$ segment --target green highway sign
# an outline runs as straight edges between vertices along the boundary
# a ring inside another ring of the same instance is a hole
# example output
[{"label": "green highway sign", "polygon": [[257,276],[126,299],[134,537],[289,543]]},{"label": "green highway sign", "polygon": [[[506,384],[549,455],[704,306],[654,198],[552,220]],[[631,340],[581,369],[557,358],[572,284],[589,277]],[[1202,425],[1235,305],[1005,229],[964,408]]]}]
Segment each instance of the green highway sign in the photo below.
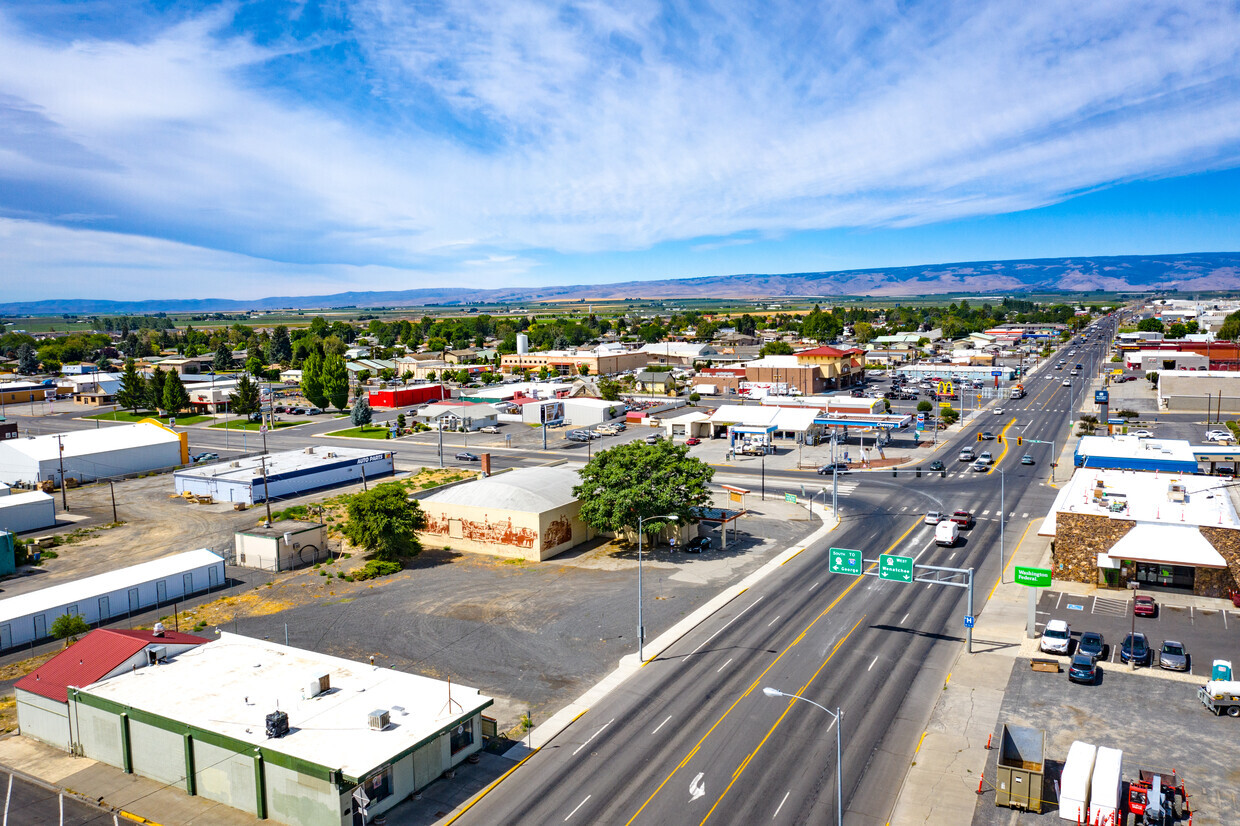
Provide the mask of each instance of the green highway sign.
[{"label": "green highway sign", "polygon": [[830,572],[858,576],[863,574],[863,566],[862,551],[854,550],[838,548],[830,548]]},{"label": "green highway sign", "polygon": [[797,503],[798,499],[796,494],[790,493],[785,493],[784,497],[786,502],[793,503]]},{"label": "green highway sign", "polygon": [[907,582],[913,582],[913,558],[909,557],[891,554],[880,554],[879,559],[879,579]]},{"label": "green highway sign", "polygon": [[1015,583],[1029,587],[1050,587],[1052,583],[1052,570],[1046,569],[1016,566],[1015,571]]}]

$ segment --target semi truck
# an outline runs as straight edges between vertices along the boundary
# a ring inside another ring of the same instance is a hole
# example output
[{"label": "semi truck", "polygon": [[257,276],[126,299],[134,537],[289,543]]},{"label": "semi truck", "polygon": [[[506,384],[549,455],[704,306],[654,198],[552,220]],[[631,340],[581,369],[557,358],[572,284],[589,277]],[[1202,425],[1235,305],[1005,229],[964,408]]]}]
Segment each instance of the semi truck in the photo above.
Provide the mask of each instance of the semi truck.
[{"label": "semi truck", "polygon": [[1010,397],[1012,399],[1019,399],[1025,397],[1025,389],[1023,384],[1018,383],[1011,388]]}]

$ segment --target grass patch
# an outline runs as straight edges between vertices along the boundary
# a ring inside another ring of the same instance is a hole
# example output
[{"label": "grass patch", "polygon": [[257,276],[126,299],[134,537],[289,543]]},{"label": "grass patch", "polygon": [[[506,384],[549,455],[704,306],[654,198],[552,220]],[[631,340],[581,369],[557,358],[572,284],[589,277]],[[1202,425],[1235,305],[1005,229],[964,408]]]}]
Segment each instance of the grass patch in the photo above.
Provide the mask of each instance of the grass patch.
[{"label": "grass patch", "polygon": [[336,431],[331,431],[325,435],[359,438],[378,439],[385,439],[389,438],[389,429],[384,427],[374,426],[362,426]]},{"label": "grass patch", "polygon": [[299,520],[309,520],[309,514],[307,506],[303,505],[296,505],[284,509],[273,512],[272,517],[273,521],[280,521],[288,519]]},{"label": "grass patch", "polygon": [[[257,432],[261,429],[262,424],[253,422],[230,422],[213,423],[209,428],[233,430],[241,430]],[[277,421],[269,428],[277,430],[307,423],[310,420],[299,420],[295,421]]]},{"label": "grass patch", "polygon": [[[136,423],[147,418],[153,418],[164,422],[169,417],[162,417],[152,411],[148,411],[136,413],[118,410],[110,412],[85,416],[82,418],[132,423]],[[191,425],[206,421],[210,421],[213,417],[202,415],[182,415],[174,417],[179,425]]]}]

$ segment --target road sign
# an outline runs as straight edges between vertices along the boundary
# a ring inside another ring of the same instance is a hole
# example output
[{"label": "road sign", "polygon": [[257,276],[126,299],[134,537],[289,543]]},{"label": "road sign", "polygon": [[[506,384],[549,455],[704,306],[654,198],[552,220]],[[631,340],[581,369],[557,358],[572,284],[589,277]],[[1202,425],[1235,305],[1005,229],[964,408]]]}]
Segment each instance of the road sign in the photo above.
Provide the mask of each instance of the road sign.
[{"label": "road sign", "polygon": [[879,559],[879,575],[880,579],[904,582],[913,582],[913,558],[892,554],[880,554]]},{"label": "road sign", "polygon": [[970,629],[975,627],[975,617],[967,615],[964,618],[964,627]]},{"label": "road sign", "polygon": [[268,429],[266,424],[264,424],[260,426],[260,433],[262,434],[266,434],[267,430]]},{"label": "road sign", "polygon": [[1015,571],[1015,583],[1029,587],[1051,587],[1052,570],[1048,569],[1035,568],[1020,566],[1016,566]]},{"label": "road sign", "polygon": [[794,504],[798,502],[796,494],[790,493],[785,493],[784,497],[785,501]]},{"label": "road sign", "polygon": [[1108,403],[1109,396],[1109,392],[1105,390],[1096,390],[1094,399],[1096,404],[1104,404]]},{"label": "road sign", "polygon": [[830,548],[830,572],[852,575],[862,575],[862,551],[838,548]]},{"label": "road sign", "polygon": [[1002,371],[1000,370],[991,370],[991,375],[995,377],[998,377],[1002,375]]}]

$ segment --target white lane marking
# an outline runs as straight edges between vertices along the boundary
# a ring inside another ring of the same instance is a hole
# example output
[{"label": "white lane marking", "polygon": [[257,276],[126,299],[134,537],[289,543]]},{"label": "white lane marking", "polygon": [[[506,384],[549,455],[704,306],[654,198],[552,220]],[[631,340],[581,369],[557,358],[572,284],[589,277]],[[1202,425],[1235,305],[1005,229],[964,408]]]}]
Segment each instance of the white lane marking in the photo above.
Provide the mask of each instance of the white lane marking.
[{"label": "white lane marking", "polygon": [[988,509],[981,512],[984,517],[990,514],[990,510]]},{"label": "white lane marking", "polygon": [[717,671],[716,673],[720,672],[730,664],[733,660],[733,658],[729,658]]},{"label": "white lane marking", "polygon": [[686,661],[699,650],[716,636],[724,631],[724,630],[748,611],[764,599],[764,597],[760,597],[744,609],[704,641],[685,658]]},{"label": "white lane marking", "polygon": [[1027,512],[1023,512],[1021,515],[1021,519],[1029,517]]},{"label": "white lane marking", "polygon": [[949,557],[949,560],[947,561],[953,561],[956,554],[954,551]]},{"label": "white lane marking", "polygon": [[775,811],[772,819],[778,818],[777,817],[784,804],[790,795],[790,789],[785,795],[781,802]]},{"label": "white lane marking", "polygon": [[701,782],[705,773],[699,772],[690,783],[689,789],[691,796],[691,800],[695,800],[705,795],[704,784]]},{"label": "white lane marking", "polygon": [[775,623],[781,617],[778,615],[770,622],[769,622],[767,627],[769,627]]},{"label": "white lane marking", "polygon": [[819,582],[815,582],[814,584],[810,586],[809,591],[811,591],[815,589],[820,584]]},{"label": "white lane marking", "polygon": [[572,754],[575,756],[591,742],[596,737],[604,731],[614,720],[614,718],[605,724],[589,738],[578,747]]},{"label": "white lane marking", "polygon": [[1061,591],[1058,595],[1056,605],[1056,610],[1058,610],[1062,601],[1064,595]]},{"label": "white lane marking", "polygon": [[591,795],[587,795],[585,799],[578,804],[574,809],[564,820],[567,821],[590,799]]},{"label": "white lane marking", "polygon": [[666,723],[672,719],[672,715],[670,715],[661,723],[660,723],[658,727],[651,732],[652,735],[657,733]]},{"label": "white lane marking", "polygon": [[900,622],[900,624],[903,624],[908,618],[910,614],[906,613]]},{"label": "white lane marking", "polygon": [[878,659],[876,655],[867,669],[867,672],[871,670],[876,663]]}]

